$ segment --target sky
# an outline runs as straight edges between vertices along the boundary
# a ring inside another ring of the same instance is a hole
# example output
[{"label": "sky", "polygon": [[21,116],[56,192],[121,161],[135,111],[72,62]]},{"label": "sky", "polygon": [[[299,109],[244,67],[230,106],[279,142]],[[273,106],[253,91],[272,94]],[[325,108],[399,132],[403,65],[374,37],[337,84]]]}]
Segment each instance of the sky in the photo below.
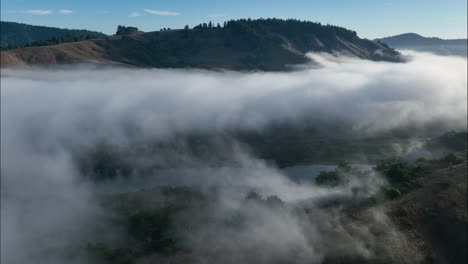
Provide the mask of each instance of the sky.
[{"label": "sky", "polygon": [[237,0],[233,1],[209,0],[113,0],[1,0],[1,20],[57,27],[96,30],[108,34],[113,34],[118,25],[135,26],[144,31],[155,31],[161,28],[181,28],[187,25],[194,26],[202,22],[212,21],[216,23],[239,18],[266,18],[270,17],[283,18],[294,18],[342,26],[357,31],[358,35],[370,39],[412,32],[427,36],[432,36],[446,38],[467,38],[467,0],[306,0]]}]

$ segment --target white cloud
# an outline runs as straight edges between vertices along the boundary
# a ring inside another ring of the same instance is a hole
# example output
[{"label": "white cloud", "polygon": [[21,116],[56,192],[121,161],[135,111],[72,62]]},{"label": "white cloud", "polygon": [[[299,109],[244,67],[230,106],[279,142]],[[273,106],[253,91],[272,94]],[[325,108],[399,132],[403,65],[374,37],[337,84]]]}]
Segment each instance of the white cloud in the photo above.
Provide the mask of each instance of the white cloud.
[{"label": "white cloud", "polygon": [[62,9],[58,11],[60,12],[59,13],[63,15],[68,15],[73,13],[73,11],[71,10],[66,9]]},{"label": "white cloud", "polygon": [[34,15],[51,15],[53,13],[52,10],[32,9],[34,10],[24,10],[18,12],[20,13]]},{"label": "white cloud", "polygon": [[[377,62],[319,54],[310,54],[311,59],[323,66],[282,73],[247,73],[195,70],[130,69],[116,68],[100,69],[81,67],[58,70],[37,69],[33,70],[1,69],[1,149],[2,196],[1,219],[2,263],[28,263],[33,256],[37,262],[65,263],[62,259],[54,261],[37,261],[38,252],[50,252],[50,245],[61,245],[61,241],[71,241],[70,245],[82,243],[81,237],[88,239],[83,231],[95,229],[88,223],[96,223],[92,189],[76,183],[80,173],[72,157],[74,146],[85,146],[104,137],[124,145],[126,140],[161,139],[186,132],[227,132],[240,128],[249,129],[287,121],[324,120],[340,124],[347,119],[359,129],[389,130],[400,127],[422,127],[431,123],[447,129],[466,129],[467,121],[467,58],[437,56],[423,53],[413,53],[413,59],[406,63]],[[240,207],[245,195],[236,188],[234,193],[220,193],[220,204],[210,216],[237,215],[231,208],[242,208],[241,219],[246,219],[247,227],[238,230],[222,229],[222,225],[193,225],[202,227],[184,235],[183,239],[196,249],[215,249],[222,256],[243,256],[253,248],[268,258],[263,263],[271,263],[273,259],[286,259],[292,255],[301,257],[299,263],[321,262],[320,255],[328,253],[328,245],[339,243],[336,248],[353,252],[369,241],[377,241],[366,232],[353,237],[348,232],[334,240],[339,230],[368,230],[367,226],[350,229],[339,226],[343,219],[337,210],[321,211],[311,206],[313,218],[297,218],[286,210],[254,206]],[[236,183],[267,194],[274,194],[286,201],[314,197],[335,197],[328,192],[297,185],[285,178],[277,171],[240,154],[242,169],[194,170],[186,174],[188,179],[206,179],[204,186],[215,186],[211,180],[226,175]],[[88,263],[82,259],[74,259],[73,263]],[[378,228],[390,225],[386,222],[379,222]],[[347,188],[344,193],[353,196],[351,188]],[[52,258],[59,258],[63,254],[50,254]],[[234,238],[225,242],[224,237]],[[384,216],[378,215],[377,222]]]},{"label": "white cloud", "polygon": [[[75,124],[82,124],[83,120],[99,126],[112,123],[113,128],[132,121],[135,126],[153,136],[167,132],[183,132],[204,129],[259,128],[270,123],[302,119],[323,120],[329,122],[336,120],[353,124],[354,129],[368,131],[386,131],[407,127],[422,127],[436,123],[444,124],[450,129],[466,128],[467,107],[466,83],[466,58],[445,57],[422,53],[415,53],[412,60],[406,63],[375,62],[343,57],[336,58],[325,54],[310,54],[311,58],[324,67],[285,73],[253,73],[247,74],[173,70],[134,70],[115,69],[96,72],[92,70],[55,72],[2,70],[2,113],[13,113],[4,103],[13,100],[9,95],[15,95],[15,86],[31,79],[31,92],[39,90],[43,99],[48,93],[52,98],[63,92],[60,104],[51,104],[52,99],[42,106],[58,116],[50,119],[58,122],[57,125],[71,128],[63,135],[76,130]],[[36,116],[39,112],[30,105],[31,120],[47,120],[47,116]],[[87,110],[91,111],[85,119],[73,119],[84,115]],[[83,109],[78,116],[73,115],[73,109]],[[26,121],[20,123],[20,118],[14,118],[15,122],[27,125]],[[108,129],[106,135],[119,129]],[[45,81],[36,81],[36,75]],[[34,100],[36,96],[24,94]],[[74,95],[79,90],[80,98]],[[90,106],[91,97],[94,105]]]},{"label": "white cloud", "polygon": [[138,17],[143,16],[139,13],[137,12],[133,12],[129,14],[129,17]]},{"label": "white cloud", "polygon": [[151,9],[144,9],[144,12],[155,15],[164,16],[176,16],[180,15],[180,13],[172,11],[153,10]]}]

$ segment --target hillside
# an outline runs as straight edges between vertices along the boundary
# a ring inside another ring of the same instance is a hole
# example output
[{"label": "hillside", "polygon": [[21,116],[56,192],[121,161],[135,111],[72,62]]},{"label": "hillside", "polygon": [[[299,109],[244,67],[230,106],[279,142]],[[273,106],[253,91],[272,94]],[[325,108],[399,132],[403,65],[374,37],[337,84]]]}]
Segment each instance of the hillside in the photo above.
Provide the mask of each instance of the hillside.
[{"label": "hillside", "polygon": [[454,55],[467,56],[467,39],[444,39],[432,37],[424,37],[420,35],[413,33],[406,33],[404,34],[383,38],[375,40],[384,43],[394,48],[401,49],[410,49],[414,50],[423,51],[433,52],[442,55]]},{"label": "hillside", "polygon": [[[88,249],[105,263],[261,263],[263,256],[276,253],[269,251],[271,245],[265,240],[254,240],[245,231],[246,226],[259,224],[253,232],[271,224],[270,220],[276,218],[272,213],[263,218],[265,211],[280,214],[288,214],[298,220],[302,226],[314,227],[313,232],[306,228],[300,233],[322,239],[313,240],[324,255],[322,259],[312,263],[337,264],[374,263],[437,263],[441,264],[456,263],[466,263],[467,191],[467,166],[465,152],[455,155],[456,161],[420,159],[413,163],[402,163],[412,172],[406,180],[392,181],[392,168],[384,175],[390,182],[391,186],[386,186],[381,190],[397,190],[397,195],[391,196],[389,191],[379,192],[368,198],[357,195],[344,199],[339,196],[327,196],[320,199],[308,199],[300,201],[283,201],[275,196],[264,197],[261,193],[254,192],[235,186],[235,193],[245,194],[244,200],[230,213],[213,216],[213,208],[217,208],[221,193],[232,187],[211,186],[202,188],[196,186],[165,186],[102,196],[101,205],[113,216],[119,216],[120,224],[133,239],[123,247],[116,248],[104,243],[90,243]],[[289,262],[285,261],[302,249],[297,248],[276,254],[284,259],[273,258],[269,263],[303,263],[299,258]],[[344,165],[334,173],[345,173],[343,177],[366,177],[365,173],[360,172]],[[270,235],[281,234],[281,227],[287,224],[287,219],[280,218],[278,224],[268,231]],[[184,240],[193,233],[204,236],[197,244],[187,244]],[[204,233],[199,230],[221,230],[232,236],[230,240],[225,240],[226,233],[222,233],[222,239],[217,238],[216,233]],[[276,237],[280,245],[289,246],[287,237]],[[212,236],[216,237],[216,247],[212,248]],[[253,253],[249,247],[243,247],[244,243],[255,247]],[[389,167],[400,167],[398,161]],[[225,243],[233,240],[238,243]],[[359,245],[365,246],[365,252]],[[289,226],[289,231],[295,226]]]},{"label": "hillside", "polygon": [[88,36],[93,38],[104,37],[107,35],[98,32],[86,30],[66,29],[57,28],[53,27],[39,26],[24,24],[20,23],[0,21],[1,28],[0,43],[0,47],[15,46],[22,46],[30,44],[34,42],[43,41],[49,40],[54,38],[58,39],[66,37],[81,37]]},{"label": "hillside", "polygon": [[[132,34],[110,36],[105,39],[97,39],[37,48],[25,48],[2,52],[2,67],[8,67],[22,65],[84,63],[94,61],[103,61],[120,63],[140,67],[179,68],[195,68],[245,70],[257,69],[264,70],[285,70],[290,65],[305,63],[309,61],[305,54],[310,51],[334,53],[338,52],[355,56],[365,59],[376,60],[399,61],[398,53],[387,46],[373,41],[359,38],[356,32],[339,27],[310,22],[305,22],[294,20],[264,19],[254,20],[245,20],[229,21],[222,27],[210,27],[205,24],[192,29],[172,30],[144,33],[138,31]],[[91,53],[76,52],[83,49],[92,50]]]},{"label": "hillside", "polygon": [[397,224],[410,240],[426,254],[426,263],[467,263],[467,225],[468,221],[467,212],[467,168],[466,157],[459,156],[461,164],[452,165],[442,161],[421,164],[422,171],[417,175],[412,184],[415,188],[400,198],[385,204],[385,210]]}]

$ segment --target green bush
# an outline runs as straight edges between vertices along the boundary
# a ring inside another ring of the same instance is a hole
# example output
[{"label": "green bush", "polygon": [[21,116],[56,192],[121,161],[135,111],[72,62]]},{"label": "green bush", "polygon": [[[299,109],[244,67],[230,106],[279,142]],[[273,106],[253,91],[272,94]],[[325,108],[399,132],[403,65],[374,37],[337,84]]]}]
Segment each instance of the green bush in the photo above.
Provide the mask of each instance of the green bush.
[{"label": "green bush", "polygon": [[172,254],[178,250],[177,240],[172,230],[171,226],[172,220],[175,214],[179,209],[170,205],[151,208],[146,208],[138,211],[130,215],[128,219],[128,230],[131,236],[142,243],[144,251],[149,252],[159,252],[165,254]]},{"label": "green bush", "polygon": [[410,168],[406,163],[402,162],[391,165],[386,175],[388,179],[392,182],[405,182],[409,180],[410,176]]},{"label": "green bush", "polygon": [[267,205],[273,207],[280,206],[284,205],[284,203],[278,196],[274,195],[272,196],[267,197],[265,201]]},{"label": "green bush", "polygon": [[413,172],[412,167],[405,162],[401,160],[397,159],[393,159],[395,160],[391,160],[385,161],[379,164],[376,168],[376,170],[386,177],[389,182],[393,183],[404,183],[409,181],[411,176]]},{"label": "green bush", "polygon": [[252,190],[246,195],[245,200],[251,200],[258,201],[263,200],[263,197],[257,192],[258,191]]},{"label": "green bush", "polygon": [[401,192],[396,188],[392,187],[385,189],[385,194],[387,198],[392,199],[396,199],[400,197],[401,196]]},{"label": "green bush", "polygon": [[423,157],[419,157],[421,158],[418,158],[415,162],[418,164],[422,163],[426,163],[428,161],[427,158]]},{"label": "green bush", "polygon": [[349,172],[353,169],[352,168],[348,162],[344,161],[340,161],[338,165],[338,169],[344,172]]},{"label": "green bush", "polygon": [[452,153],[449,154],[443,158],[444,161],[451,165],[457,165],[463,163],[463,159],[459,157]]},{"label": "green bush", "polygon": [[341,178],[338,172],[336,170],[334,171],[321,171],[319,175],[315,178],[315,181],[317,185],[322,185],[331,186],[331,187],[339,185],[341,182]]}]

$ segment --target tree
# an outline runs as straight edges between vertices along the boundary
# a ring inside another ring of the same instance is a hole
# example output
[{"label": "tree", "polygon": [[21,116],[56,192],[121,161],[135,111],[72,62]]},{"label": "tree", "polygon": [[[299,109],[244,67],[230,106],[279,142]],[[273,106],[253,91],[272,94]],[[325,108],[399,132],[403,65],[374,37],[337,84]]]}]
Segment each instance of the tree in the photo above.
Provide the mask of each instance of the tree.
[{"label": "tree", "polygon": [[186,25],[184,28],[184,30],[189,30],[189,25]]},{"label": "tree", "polygon": [[340,161],[338,167],[341,171],[345,172],[349,172],[353,169],[352,168],[349,164],[348,162],[344,161]]},{"label": "tree", "polygon": [[404,182],[409,180],[410,174],[410,169],[408,165],[403,162],[399,162],[395,164],[392,164],[386,174],[387,178],[392,182]]},{"label": "tree", "polygon": [[315,181],[317,185],[324,185],[334,187],[340,184],[341,180],[339,173],[336,171],[321,171],[319,175],[315,178]]},{"label": "tree", "polygon": [[208,28],[211,28],[209,29],[213,28],[213,25],[211,21],[209,21],[208,26]]},{"label": "tree", "polygon": [[218,22],[216,28],[219,28],[217,29],[221,28],[220,24]]},{"label": "tree", "polygon": [[[119,25],[116,32],[116,35],[126,35],[134,33],[134,32],[138,32],[139,30],[138,28],[129,26],[129,27]],[[68,39],[71,37],[66,35],[65,38]]]},{"label": "tree", "polygon": [[257,192],[258,191],[252,190],[246,195],[245,200],[249,200],[260,201],[264,198]]}]

